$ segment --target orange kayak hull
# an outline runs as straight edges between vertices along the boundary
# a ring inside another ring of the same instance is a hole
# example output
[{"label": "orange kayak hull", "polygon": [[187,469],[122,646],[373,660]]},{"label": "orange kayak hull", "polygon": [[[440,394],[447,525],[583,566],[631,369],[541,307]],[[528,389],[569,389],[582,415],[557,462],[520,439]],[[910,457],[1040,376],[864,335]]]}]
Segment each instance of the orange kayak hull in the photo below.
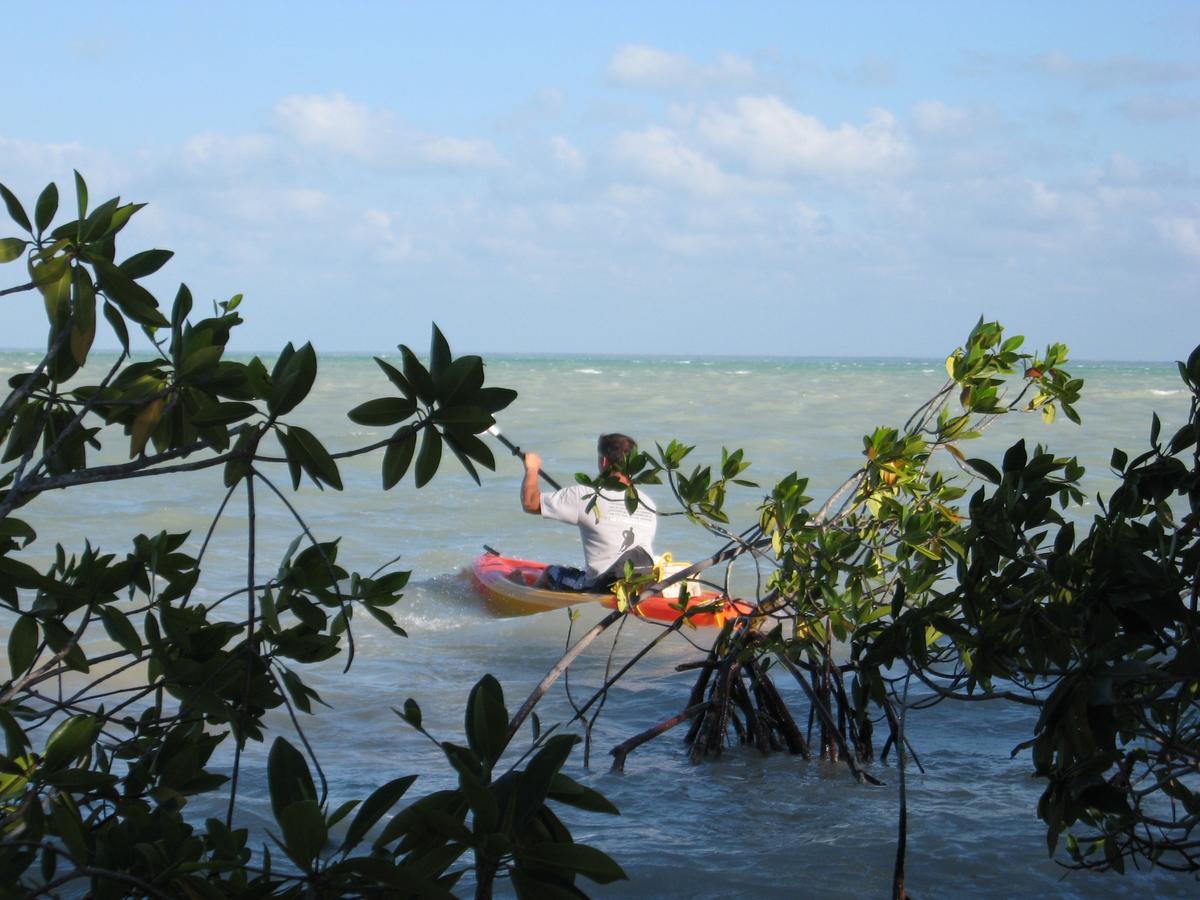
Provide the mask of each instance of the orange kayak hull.
[{"label": "orange kayak hull", "polygon": [[[472,581],[490,611],[498,617],[522,616],[587,603],[597,603],[615,610],[617,602],[615,595],[607,594],[557,591],[535,586],[547,567],[547,563],[485,554],[476,559],[472,566]],[[742,601],[731,601],[715,593],[706,593],[688,599],[688,622],[699,627],[717,627],[734,617],[751,613],[754,607]],[[655,595],[644,598],[633,612],[640,617],[666,623],[673,622],[683,614],[678,599]]]}]

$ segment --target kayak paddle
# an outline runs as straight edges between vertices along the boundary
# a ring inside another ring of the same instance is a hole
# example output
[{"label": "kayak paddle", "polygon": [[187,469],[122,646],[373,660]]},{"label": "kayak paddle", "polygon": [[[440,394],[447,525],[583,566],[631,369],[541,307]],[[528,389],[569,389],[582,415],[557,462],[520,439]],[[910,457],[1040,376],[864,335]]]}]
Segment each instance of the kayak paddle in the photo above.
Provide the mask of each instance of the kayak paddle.
[{"label": "kayak paddle", "polygon": [[[486,430],[497,439],[518,458],[524,459],[525,453],[502,433],[497,425],[494,424]],[[561,489],[561,485],[553,478],[543,470],[539,470],[539,475],[552,487],[557,490]]]}]

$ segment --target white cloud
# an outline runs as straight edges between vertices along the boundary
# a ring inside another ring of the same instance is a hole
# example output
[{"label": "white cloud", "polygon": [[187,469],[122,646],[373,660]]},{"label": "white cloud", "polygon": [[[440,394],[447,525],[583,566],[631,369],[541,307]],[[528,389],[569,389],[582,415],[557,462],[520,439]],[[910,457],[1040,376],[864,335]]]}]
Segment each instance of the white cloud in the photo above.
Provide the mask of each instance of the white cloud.
[{"label": "white cloud", "polygon": [[291,211],[313,220],[329,209],[331,202],[329,195],[322,191],[309,188],[294,188],[284,191],[282,197],[285,207]]},{"label": "white cloud", "polygon": [[1179,120],[1193,120],[1200,116],[1200,98],[1191,97],[1154,95],[1142,95],[1128,99],[1116,107],[1119,113],[1126,118],[1136,122],[1157,123]]},{"label": "white cloud", "polygon": [[1043,74],[1078,82],[1088,89],[1108,89],[1153,84],[1179,83],[1200,80],[1200,65],[1193,62],[1181,62],[1130,55],[1113,56],[1098,60],[1083,60],[1061,51],[1050,51],[1034,58],[1032,67]]},{"label": "white cloud", "polygon": [[1053,217],[1058,214],[1063,205],[1063,200],[1061,195],[1047,187],[1043,182],[1031,180],[1028,183],[1030,205],[1033,212],[1037,217],[1048,218]]},{"label": "white cloud", "polygon": [[860,85],[871,87],[890,87],[896,82],[895,65],[891,61],[874,57],[868,57],[859,63],[855,68],[853,74],[853,81]]},{"label": "white cloud", "polygon": [[797,174],[823,176],[841,176],[891,173],[904,165],[911,151],[897,128],[895,118],[884,109],[871,110],[867,124],[857,126],[846,123],[831,129],[814,117],[801,113],[774,96],[739,97],[731,108],[710,108],[699,117],[698,130],[708,141],[728,154],[741,158],[760,171],[772,174]]},{"label": "white cloud", "polygon": [[727,185],[728,179],[715,162],[698,151],[687,146],[676,132],[670,129],[655,126],[639,132],[623,132],[616,137],[613,147],[615,157],[620,161],[631,166],[642,175],[659,184],[682,188],[692,193],[709,196],[721,193]]},{"label": "white cloud", "polygon": [[744,58],[725,52],[720,53],[714,63],[706,65],[697,64],[687,57],[642,44],[628,44],[619,48],[609,62],[608,75],[618,81],[633,86],[656,89],[694,89],[730,84],[744,84],[752,81],[756,73],[753,64]]},{"label": "white cloud", "polygon": [[369,208],[362,212],[362,224],[355,229],[359,237],[364,239],[373,248],[377,258],[384,262],[401,262],[411,258],[414,251],[414,242],[412,236],[406,232],[397,231],[389,214],[379,209]]},{"label": "white cloud", "polygon": [[566,138],[562,136],[556,136],[551,139],[551,153],[554,160],[559,167],[568,171],[577,172],[583,170],[586,166],[586,160],[583,153],[579,150]]},{"label": "white cloud", "polygon": [[659,200],[661,196],[661,192],[654,188],[646,185],[634,185],[623,183],[615,183],[608,186],[604,195],[612,202],[620,206],[644,206]]},{"label": "white cloud", "polygon": [[800,200],[794,203],[795,220],[800,231],[809,234],[822,235],[829,234],[833,229],[832,223],[829,217]]},{"label": "white cloud", "polygon": [[503,163],[502,158],[490,141],[466,139],[428,134],[412,127],[390,112],[373,110],[338,93],[327,95],[291,95],[278,103],[274,112],[275,125],[282,133],[301,145],[311,149],[387,166],[405,167],[419,165],[456,169],[493,168]]},{"label": "white cloud", "polygon": [[410,145],[417,160],[440,166],[455,168],[492,168],[502,164],[503,160],[490,142],[479,140],[412,135]]},{"label": "white cloud", "polygon": [[915,104],[912,113],[913,123],[918,132],[933,137],[957,137],[966,135],[971,131],[970,122],[970,114],[964,108],[952,107],[939,100],[925,100]]},{"label": "white cloud", "polygon": [[329,95],[293,95],[285,98],[276,105],[274,112],[275,123],[284,134],[309,146],[323,148],[361,158],[371,157],[392,128],[388,116],[372,113],[365,105],[353,102],[339,92]]},{"label": "white cloud", "polygon": [[1160,235],[1169,243],[1184,254],[1200,261],[1200,218],[1183,216],[1172,216],[1157,218],[1154,223]]},{"label": "white cloud", "polygon": [[87,153],[83,145],[77,142],[50,144],[18,139],[0,138],[0,162],[7,178],[11,179],[12,170],[25,169],[39,172],[43,171],[68,172],[72,168],[80,168],[80,162],[86,158]]},{"label": "white cloud", "polygon": [[275,146],[271,139],[263,135],[227,136],[209,133],[195,136],[186,141],[182,149],[183,161],[190,167],[212,167],[240,169],[260,163],[273,153]]}]

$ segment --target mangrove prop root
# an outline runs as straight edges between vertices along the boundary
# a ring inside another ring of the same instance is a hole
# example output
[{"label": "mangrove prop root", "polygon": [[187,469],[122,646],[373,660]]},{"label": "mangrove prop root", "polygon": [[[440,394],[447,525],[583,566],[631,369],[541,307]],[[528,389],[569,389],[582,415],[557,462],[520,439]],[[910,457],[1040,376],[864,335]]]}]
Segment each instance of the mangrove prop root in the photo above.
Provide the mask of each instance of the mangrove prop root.
[{"label": "mangrove prop root", "polygon": [[741,710],[746,723],[747,735],[753,742],[762,755],[768,755],[771,749],[766,726],[762,718],[756,711],[748,690],[742,678],[737,676],[733,682],[732,687],[733,699]]},{"label": "mangrove prop root", "polygon": [[[900,732],[900,724],[892,707],[890,698],[885,698],[883,706],[889,724],[890,734],[883,747],[880,758],[885,761],[890,748],[896,745],[897,736]],[[927,774],[909,739],[905,735],[904,740],[904,746],[908,751],[909,755],[921,774]]]},{"label": "mangrove prop root", "polygon": [[730,702],[731,682],[736,673],[736,667],[731,658],[726,660],[718,674],[714,707],[709,715],[715,721],[709,733],[709,737],[706,749],[709,756],[719,756],[722,752],[726,738],[726,731],[730,710]]},{"label": "mangrove prop root", "polygon": [[[808,695],[810,703],[826,728],[836,739],[840,739],[830,712],[821,702],[802,672],[795,666],[785,653],[776,650],[775,656],[792,674],[794,678]],[[859,767],[852,754],[843,746],[842,755],[855,778],[861,783],[869,783],[878,786],[883,784],[879,779],[864,771]]]},{"label": "mangrove prop root", "polygon": [[[717,657],[719,642],[715,642],[705,660],[697,665],[702,666],[701,671],[692,689],[688,703],[688,708],[694,707],[703,700],[704,694],[713,672],[718,668]],[[703,723],[703,717],[696,719],[690,727],[684,741],[690,744],[695,741],[697,735]]]},{"label": "mangrove prop root", "polygon": [[[737,711],[731,705],[728,711],[727,720],[732,726],[739,744],[748,744],[750,740],[750,735],[748,724],[743,724],[742,720]],[[732,689],[737,683],[736,678],[731,684]],[[731,690],[731,695],[736,693],[736,690]]]},{"label": "mangrove prop root", "polygon": [[834,675],[834,681],[838,696],[839,704],[839,717],[844,720],[847,727],[850,743],[854,748],[860,761],[865,761],[873,758],[873,749],[870,744],[870,731],[864,736],[858,725],[858,718],[849,700],[845,687],[843,674],[838,670]]},{"label": "mangrove prop root", "polygon": [[702,718],[700,727],[693,742],[690,756],[693,762],[698,762],[708,757],[715,757],[720,755],[725,738],[729,697],[728,675],[733,663],[731,658],[725,658],[717,671],[717,677],[710,696],[711,706]]},{"label": "mangrove prop root", "polygon": [[612,766],[612,772],[623,772],[626,758],[634,749],[662,734],[684,721],[691,719],[706,711],[712,705],[708,700],[689,707],[677,715],[657,724],[627,740],[610,751],[614,759]]},{"label": "mangrove prop root", "polygon": [[757,661],[751,661],[750,668],[755,677],[754,684],[755,692],[759,699],[759,707],[768,711],[775,722],[790,753],[803,756],[804,760],[812,760],[809,746],[773,682]]}]

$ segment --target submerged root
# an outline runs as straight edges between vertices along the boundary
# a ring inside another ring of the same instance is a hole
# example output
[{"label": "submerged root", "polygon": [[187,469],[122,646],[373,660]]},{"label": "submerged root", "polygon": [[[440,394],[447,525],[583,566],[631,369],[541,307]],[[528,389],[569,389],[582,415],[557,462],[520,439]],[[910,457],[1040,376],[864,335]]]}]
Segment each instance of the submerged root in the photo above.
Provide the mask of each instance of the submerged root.
[{"label": "submerged root", "polygon": [[[764,756],[781,751],[810,760],[815,756],[835,762],[844,762],[860,783],[882,784],[858,765],[874,758],[871,720],[852,707],[840,667],[833,664],[831,653],[818,662],[797,663],[749,628],[729,627],[714,644],[705,660],[679,665],[678,670],[696,670],[697,674],[685,710],[633,737],[612,750],[614,771],[623,771],[627,757],[636,748],[684,722],[690,722],[684,740],[693,763],[719,758],[728,747],[751,746]],[[771,676],[769,657],[773,657],[803,690],[807,705],[808,738]],[[811,743],[815,724],[819,744]]]}]

